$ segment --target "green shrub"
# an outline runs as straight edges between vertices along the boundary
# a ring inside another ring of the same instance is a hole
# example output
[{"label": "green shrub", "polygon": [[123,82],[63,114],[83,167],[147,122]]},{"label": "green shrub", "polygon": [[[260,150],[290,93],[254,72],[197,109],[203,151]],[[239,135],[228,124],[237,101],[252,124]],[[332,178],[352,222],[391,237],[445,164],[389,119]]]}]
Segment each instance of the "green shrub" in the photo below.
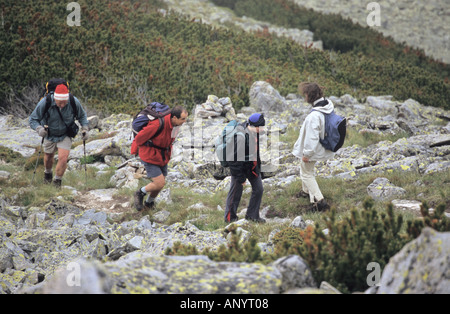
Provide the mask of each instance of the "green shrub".
[{"label": "green shrub", "polygon": [[[14,110],[14,104],[30,98],[30,88],[42,85],[52,77],[65,77],[71,84],[72,91],[86,107],[106,115],[113,113],[135,114],[144,104],[156,99],[172,105],[181,104],[192,110],[195,104],[204,102],[209,94],[230,97],[237,109],[249,103],[249,89],[256,80],[266,80],[284,95],[296,92],[299,81],[314,80],[327,88],[327,95],[351,94],[358,99],[369,95],[390,94],[399,99],[413,98],[424,104],[449,108],[450,96],[447,65],[439,64],[404,46],[396,44],[373,31],[352,24],[335,16],[328,24],[329,17],[312,11],[303,11],[288,1],[281,0],[233,1],[232,7],[249,16],[248,7],[265,20],[291,27],[307,26],[324,39],[326,48],[343,51],[331,55],[329,51],[321,51],[295,44],[291,40],[264,34],[255,34],[212,28],[173,13],[164,16],[156,10],[163,6],[161,2],[154,0],[143,3],[131,0],[119,1],[79,1],[82,10],[80,27],[66,26],[66,4],[44,1],[20,1],[6,0],[2,10],[3,22],[0,28],[0,51],[3,58],[0,64],[0,111]],[[31,113],[39,99],[28,103],[27,110]]]},{"label": "green shrub", "polygon": [[[393,95],[400,100],[412,98],[424,104],[450,109],[450,103],[449,84],[450,66],[426,57],[423,51],[409,47],[404,44],[397,43],[390,37],[386,37],[373,29],[355,23],[336,14],[323,14],[299,6],[291,0],[248,0],[232,1],[212,0],[215,4],[229,7],[239,16],[247,16],[289,28],[307,29],[314,32],[314,40],[322,40],[324,49],[341,52],[335,55],[334,60],[328,68],[330,74],[335,80],[350,86],[355,89],[374,94],[382,93]],[[295,63],[300,69],[318,72],[317,65],[309,69],[308,65],[316,60],[303,59],[303,64]]]},{"label": "green shrub", "polygon": [[399,234],[403,224],[403,219],[401,215],[395,215],[392,204],[388,208],[386,213],[380,213],[373,209],[373,201],[369,200],[364,203],[364,209],[360,211],[352,209],[348,218],[338,221],[334,209],[326,219],[326,224],[330,234],[325,235],[320,228],[316,227],[310,238],[304,240],[304,244],[298,253],[303,257],[312,269],[314,278],[319,282],[327,281],[345,293],[365,290],[368,288],[366,283],[367,273],[366,269],[368,264],[372,262],[380,263],[382,270],[391,258],[408,242],[409,236]]},{"label": "green shrub", "polygon": [[[244,262],[248,263],[261,262],[262,260],[261,251],[257,244],[257,239],[252,238],[242,246],[240,235],[237,230],[237,226],[233,224],[229,229],[231,237],[227,245],[221,245],[217,251],[212,251],[207,248],[200,253],[207,256],[212,260],[219,262],[225,261],[234,262]],[[167,248],[165,252],[166,255],[179,255],[183,256],[192,255],[198,255],[198,250],[191,245],[183,245],[179,242],[174,244],[173,248]]]},{"label": "green shrub", "polygon": [[445,216],[446,205],[442,204],[438,205],[435,210],[431,213],[427,203],[424,203],[421,208],[422,219],[417,219],[413,221],[407,221],[407,227],[408,233],[411,237],[416,238],[421,234],[423,228],[428,227],[432,228],[440,232],[450,232],[450,219]]},{"label": "green shrub", "polygon": [[[367,283],[368,272],[366,267],[373,262],[378,263],[382,270],[392,257],[396,254],[409,242],[419,236],[425,226],[444,232],[450,231],[450,220],[444,215],[445,205],[438,206],[434,214],[430,214],[425,204],[421,211],[425,218],[407,222],[407,232],[403,232],[405,224],[402,215],[395,213],[391,203],[385,211],[377,211],[374,207],[374,202],[371,198],[364,202],[362,210],[352,209],[349,216],[339,220],[337,213],[333,210],[325,216],[325,222],[329,235],[325,235],[319,225],[315,227],[309,226],[304,230],[288,227],[275,234],[273,241],[275,247],[273,254],[261,254],[256,239],[252,239],[242,245],[236,226],[231,228],[232,238],[227,246],[223,246],[217,251],[204,250],[200,253],[215,261],[253,262],[270,263],[281,257],[293,254],[301,256],[308,264],[316,281],[326,281],[345,293],[364,291],[368,288]],[[182,245],[178,242],[173,249],[167,249],[166,254],[173,255],[195,255],[199,253],[195,247]]]},{"label": "green shrub", "polygon": [[0,161],[2,161],[8,164],[10,163],[17,164],[22,164],[24,163],[24,159],[22,155],[21,154],[10,149],[6,147],[2,146],[0,146]]}]

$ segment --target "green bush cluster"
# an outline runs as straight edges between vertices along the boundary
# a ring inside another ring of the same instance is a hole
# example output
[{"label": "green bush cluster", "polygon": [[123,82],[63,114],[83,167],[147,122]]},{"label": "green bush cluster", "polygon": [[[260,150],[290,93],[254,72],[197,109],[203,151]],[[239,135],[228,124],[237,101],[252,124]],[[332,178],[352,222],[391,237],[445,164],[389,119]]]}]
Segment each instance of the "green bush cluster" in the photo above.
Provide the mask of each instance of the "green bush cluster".
[{"label": "green bush cluster", "polygon": [[421,212],[423,219],[419,219],[412,221],[407,221],[407,226],[408,234],[414,238],[417,238],[421,233],[423,228],[428,227],[432,228],[440,232],[450,232],[450,220],[445,215],[446,205],[442,204],[438,205],[436,209],[432,213],[427,203],[424,203],[421,207]]},{"label": "green bush cluster", "polygon": [[314,32],[315,40],[322,40],[324,49],[338,51],[330,71],[335,80],[342,82],[358,90],[363,90],[375,93],[389,93],[399,99],[413,98],[427,105],[450,108],[449,82],[450,66],[426,57],[423,51],[409,47],[403,43],[397,43],[390,37],[386,37],[373,29],[353,23],[350,19],[346,19],[337,14],[323,14],[299,6],[291,0],[243,0],[235,1],[211,0],[218,5],[229,7],[239,16],[248,16],[288,28],[308,29]]},{"label": "green bush cluster", "polygon": [[243,262],[250,263],[266,261],[271,261],[271,257],[266,258],[262,256],[261,251],[257,244],[257,240],[253,238],[249,239],[246,243],[242,244],[240,234],[236,225],[231,225],[229,229],[230,239],[227,245],[221,245],[217,251],[212,251],[208,248],[205,249],[200,253],[197,248],[191,245],[183,245],[179,242],[175,243],[173,247],[166,249],[165,254],[170,256],[175,255],[184,256],[193,255],[197,255],[199,254],[208,256],[211,260],[219,262],[227,261],[230,262]]},{"label": "green bush cluster", "polygon": [[[389,93],[400,99],[413,98],[424,104],[449,107],[449,85],[444,79],[449,66],[437,64],[424,57],[414,60],[396,61],[400,56],[374,58],[372,55],[353,50],[362,43],[354,43],[350,53],[332,54],[300,46],[289,40],[265,34],[249,34],[239,31],[216,29],[173,13],[165,15],[157,10],[164,5],[157,0],[143,2],[131,0],[117,1],[83,0],[77,1],[81,6],[81,26],[70,27],[66,23],[68,13],[65,3],[42,1],[19,1],[5,0],[2,6],[2,23],[0,27],[0,109],[15,105],[11,100],[11,94],[23,99],[31,86],[42,86],[51,77],[63,77],[70,81],[72,91],[87,107],[104,114],[119,113],[136,113],[145,104],[153,100],[163,101],[171,105],[180,104],[190,109],[196,104],[204,102],[208,94],[213,94],[230,97],[237,108],[249,104],[249,90],[254,81],[263,80],[268,81],[283,94],[296,92],[299,81],[314,80],[327,87],[327,94],[341,95],[347,92],[361,99],[369,94],[373,95]],[[287,10],[281,11],[285,1],[272,2],[260,1],[256,7],[264,11],[260,14],[270,21],[266,11],[273,11],[275,17],[286,18],[289,24],[297,24],[292,13]],[[237,6],[249,5],[253,2],[238,1]],[[382,52],[393,49],[390,45],[379,48]],[[28,112],[34,108],[35,103],[30,103]],[[340,28],[340,24],[330,27]]]},{"label": "green bush cluster", "polygon": [[382,270],[389,261],[410,239],[407,235],[402,235],[400,231],[403,225],[403,219],[401,215],[395,215],[392,205],[389,206],[386,213],[378,213],[373,207],[373,201],[366,201],[362,211],[352,209],[348,218],[338,222],[336,211],[332,211],[326,219],[329,234],[325,235],[320,228],[316,227],[310,238],[305,238],[304,245],[299,248],[298,252],[307,262],[311,268],[317,281],[327,281],[344,292],[364,291],[368,288],[366,283],[367,273],[366,269],[368,264],[372,262],[380,263]]},{"label": "green bush cluster", "polygon": [[17,164],[21,164],[25,161],[24,160],[23,156],[19,153],[12,150],[6,147],[2,146],[0,146],[0,161],[1,161],[7,164],[12,163]]},{"label": "green bush cluster", "polygon": [[243,245],[235,228],[231,228],[232,238],[227,246],[222,246],[216,253],[207,249],[202,252],[191,246],[185,246],[178,243],[171,249],[167,249],[166,254],[171,255],[193,255],[201,254],[209,256],[212,260],[221,261],[251,262],[270,263],[281,257],[294,254],[301,256],[310,267],[317,282],[327,281],[344,293],[363,291],[367,290],[367,266],[373,262],[378,263],[383,270],[390,258],[399,252],[406,244],[419,236],[424,227],[430,227],[442,232],[450,232],[450,220],[444,215],[445,205],[440,205],[433,214],[429,214],[426,204],[422,210],[423,218],[405,222],[402,215],[395,213],[391,203],[385,211],[379,211],[374,208],[374,201],[370,198],[364,202],[362,210],[352,209],[349,216],[339,220],[337,212],[333,209],[325,218],[328,235],[324,233],[319,225],[309,226],[304,230],[288,227],[282,230],[274,236],[273,241],[275,248],[273,254],[262,254],[255,239],[251,239]]}]

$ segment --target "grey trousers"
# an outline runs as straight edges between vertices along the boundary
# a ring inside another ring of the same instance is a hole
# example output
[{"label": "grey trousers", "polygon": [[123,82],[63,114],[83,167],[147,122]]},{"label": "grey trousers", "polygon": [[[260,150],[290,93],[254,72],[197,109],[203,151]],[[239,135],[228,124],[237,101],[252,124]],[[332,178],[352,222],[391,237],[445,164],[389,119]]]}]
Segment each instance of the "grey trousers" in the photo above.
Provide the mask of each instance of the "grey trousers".
[{"label": "grey trousers", "polygon": [[[225,220],[230,222],[237,219],[237,212],[239,204],[240,203],[243,191],[243,185],[239,183],[236,177],[232,176],[231,179],[231,185],[230,190],[228,194],[226,205],[225,214]],[[259,219],[260,217],[259,213],[261,205],[264,190],[262,181],[261,176],[254,178],[248,178],[251,184],[252,188],[252,193],[247,211],[246,218],[255,219]]]}]

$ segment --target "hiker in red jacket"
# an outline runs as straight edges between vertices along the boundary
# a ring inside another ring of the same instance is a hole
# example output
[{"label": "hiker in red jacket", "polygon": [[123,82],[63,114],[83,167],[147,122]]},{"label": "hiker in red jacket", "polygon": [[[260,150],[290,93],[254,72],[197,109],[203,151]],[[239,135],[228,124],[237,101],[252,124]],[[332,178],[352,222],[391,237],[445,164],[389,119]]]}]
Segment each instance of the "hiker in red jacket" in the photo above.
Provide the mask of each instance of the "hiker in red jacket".
[{"label": "hiker in red jacket", "polygon": [[147,177],[152,179],[151,183],[135,192],[134,198],[135,206],[138,211],[142,211],[144,207],[144,198],[148,193],[148,197],[145,206],[152,209],[155,205],[155,200],[165,185],[165,178],[168,173],[168,164],[170,160],[172,151],[172,145],[178,133],[180,127],[187,121],[188,113],[186,109],[180,106],[175,106],[169,115],[165,116],[164,121],[164,128],[158,136],[154,137],[160,125],[159,120],[150,121],[148,125],[137,134],[131,146],[131,154],[135,155],[138,154],[147,171]]}]

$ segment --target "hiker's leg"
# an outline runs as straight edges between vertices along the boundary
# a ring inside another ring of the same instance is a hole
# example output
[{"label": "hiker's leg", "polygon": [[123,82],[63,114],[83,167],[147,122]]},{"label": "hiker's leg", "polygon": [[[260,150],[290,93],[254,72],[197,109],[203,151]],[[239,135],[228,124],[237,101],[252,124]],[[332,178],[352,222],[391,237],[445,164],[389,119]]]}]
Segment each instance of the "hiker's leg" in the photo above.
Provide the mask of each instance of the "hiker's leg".
[{"label": "hiker's leg", "polygon": [[[308,188],[302,178],[302,191],[307,194],[309,194],[309,192]],[[302,172],[303,167],[300,167],[300,178],[304,177],[303,176],[303,170]]]},{"label": "hiker's leg", "polygon": [[45,153],[44,156],[44,165],[45,169],[47,169],[51,170],[53,166],[54,160],[54,154],[49,154]]},{"label": "hiker's leg", "polygon": [[53,170],[54,158],[56,150],[57,150],[56,143],[54,143],[45,139],[43,144],[44,150],[44,165],[45,169],[44,174],[44,184],[48,184],[52,183],[53,177]]},{"label": "hiker's leg", "polygon": [[301,178],[303,183],[305,187],[309,192],[310,198],[310,202],[313,203],[320,201],[324,198],[322,194],[315,178],[315,162],[310,162],[306,163],[302,161],[301,161],[300,165],[301,169]]},{"label": "hiker's leg", "polygon": [[239,183],[236,177],[232,176],[231,179],[231,184],[226,203],[225,215],[225,219],[227,222],[231,222],[233,220],[237,219],[237,211],[239,204],[240,203],[243,191],[243,185]]},{"label": "hiker's leg", "polygon": [[58,148],[58,162],[56,166],[55,172],[56,176],[55,178],[57,178],[61,179],[63,176],[67,168],[68,163],[68,159],[70,151],[71,150],[68,150],[60,148],[59,150]]},{"label": "hiker's leg", "polygon": [[57,151],[57,143],[54,143],[45,139],[44,142],[43,147],[44,145],[44,165],[45,169],[51,171],[53,167],[54,159],[55,152]]},{"label": "hiker's leg", "polygon": [[57,145],[58,153],[58,161],[55,172],[56,176],[55,178],[61,179],[63,176],[67,168],[68,159],[70,152],[72,144],[72,140],[68,137],[65,137],[64,140],[56,144]]},{"label": "hiker's leg", "polygon": [[145,187],[145,191],[149,196],[149,200],[152,199],[154,200],[164,188],[166,182],[165,179],[168,174],[168,165],[162,167],[160,166],[151,164],[144,162],[144,165],[147,173],[147,177],[153,181]]},{"label": "hiker's leg", "polygon": [[247,210],[246,217],[246,218],[255,219],[259,219],[260,217],[259,213],[261,205],[263,194],[264,192],[263,183],[260,175],[256,178],[249,179],[252,186],[252,193],[249,205]]},{"label": "hiker's leg", "polygon": [[154,181],[152,182],[145,187],[145,191],[153,198],[156,198],[163,189],[165,185],[165,176],[162,174],[159,176],[151,179]]}]

